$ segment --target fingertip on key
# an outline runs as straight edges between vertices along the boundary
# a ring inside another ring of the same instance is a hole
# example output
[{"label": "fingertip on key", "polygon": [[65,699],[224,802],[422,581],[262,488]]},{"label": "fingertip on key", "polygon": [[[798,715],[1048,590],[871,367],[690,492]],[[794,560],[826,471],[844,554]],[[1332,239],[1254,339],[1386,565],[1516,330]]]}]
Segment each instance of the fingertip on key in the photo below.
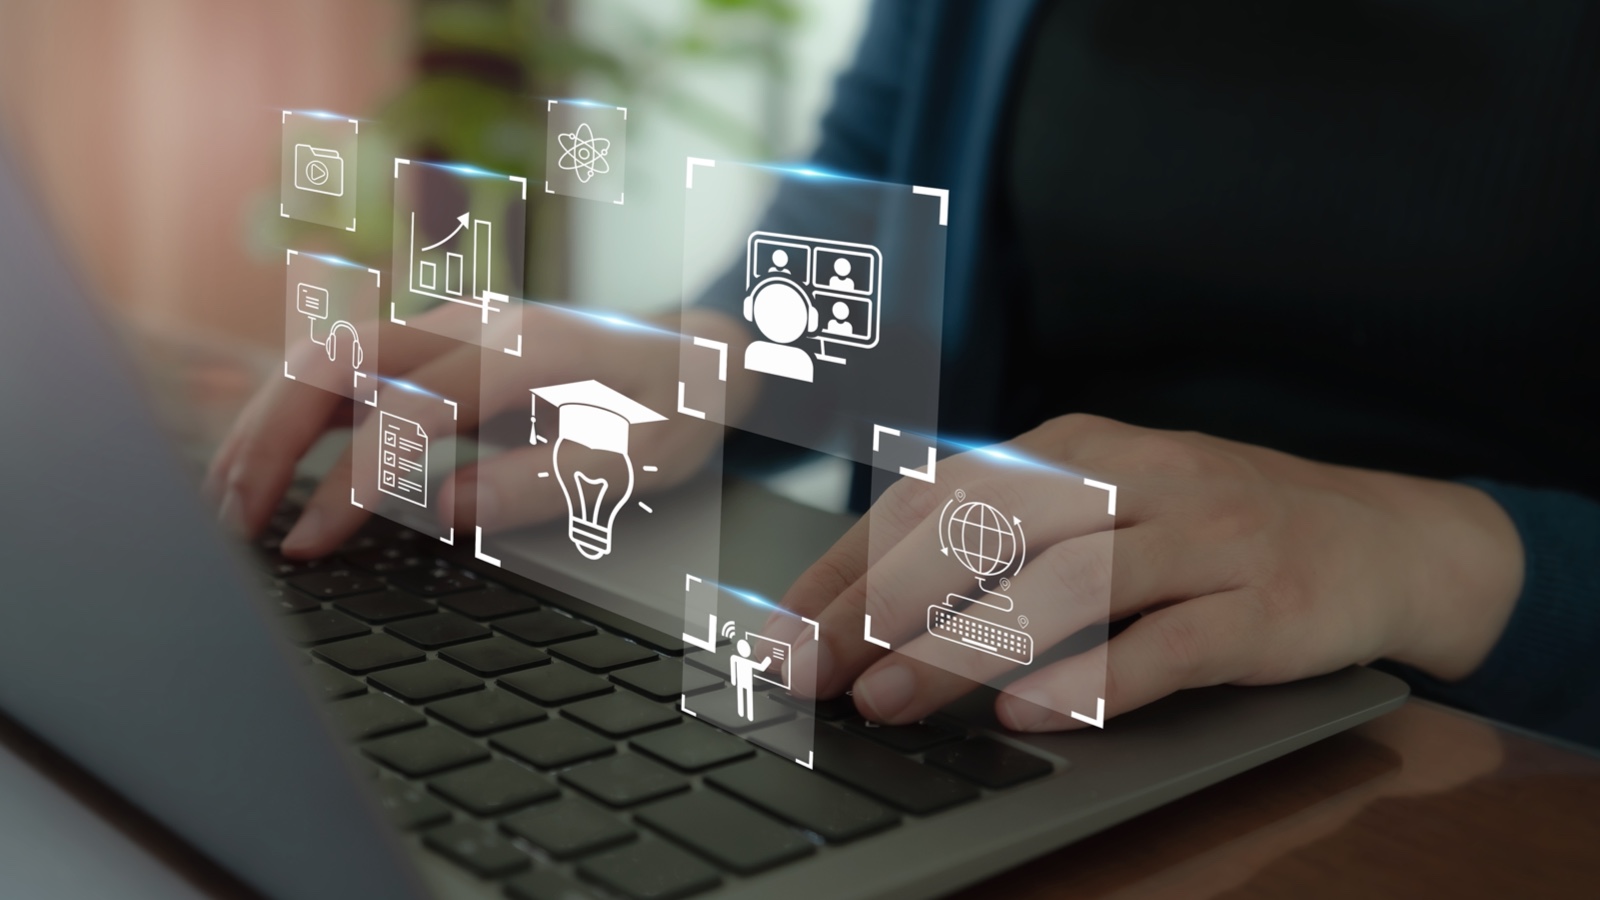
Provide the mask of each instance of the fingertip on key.
[{"label": "fingertip on key", "polygon": [[858,708],[871,721],[894,724],[899,715],[910,706],[914,698],[916,683],[913,673],[904,665],[895,663],[868,672],[856,681],[853,692]]},{"label": "fingertip on key", "polygon": [[323,513],[315,508],[308,508],[285,537],[280,548],[285,555],[293,557],[315,555],[318,547],[324,537]]}]

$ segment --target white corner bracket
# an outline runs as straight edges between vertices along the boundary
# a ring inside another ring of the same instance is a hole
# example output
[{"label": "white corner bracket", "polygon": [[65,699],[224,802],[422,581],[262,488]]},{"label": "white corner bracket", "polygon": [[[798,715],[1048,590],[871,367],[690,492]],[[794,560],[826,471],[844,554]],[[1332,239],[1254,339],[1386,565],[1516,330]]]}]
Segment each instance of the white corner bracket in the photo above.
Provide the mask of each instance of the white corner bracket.
[{"label": "white corner bracket", "polygon": [[454,546],[454,529],[452,525],[450,528],[447,536],[440,536],[439,540],[447,545]]},{"label": "white corner bracket", "polygon": [[687,157],[686,170],[686,189],[693,189],[693,184],[694,170],[696,166],[702,166],[710,168],[715,167],[716,160],[692,157]]},{"label": "white corner bracket", "polygon": [[1097,698],[1097,705],[1096,714],[1093,718],[1075,711],[1071,712],[1070,715],[1073,719],[1079,720],[1092,726],[1103,730],[1104,724],[1105,703],[1104,698]]},{"label": "white corner bracket", "polygon": [[[926,472],[903,466],[899,467],[899,474],[932,484],[936,482],[936,466],[937,460],[935,447],[929,446],[927,450],[927,457]],[[875,453],[880,451],[881,436],[885,434],[896,437],[902,436],[898,429],[873,424],[873,433],[872,448]]]},{"label": "white corner bracket", "polygon": [[793,760],[799,765],[809,770],[814,769],[814,750],[808,750],[808,754],[805,760],[801,761],[798,757]]},{"label": "white corner bracket", "polygon": [[680,381],[678,385],[678,406],[677,410],[679,413],[703,420],[706,419],[706,414],[702,411],[690,408],[685,405],[685,398],[686,386],[684,382]]},{"label": "white corner bracket", "polygon": [[864,640],[869,643],[880,647],[884,649],[892,649],[890,645],[887,641],[874,637],[871,632],[872,617],[869,613],[864,616]]},{"label": "white corner bracket", "polygon": [[938,222],[940,226],[947,226],[948,220],[948,207],[949,191],[945,189],[921,186],[913,186],[911,191],[915,194],[939,197],[940,202]]},{"label": "white corner bracket", "polygon": [[698,719],[697,713],[687,707],[686,703],[687,695],[685,694],[680,694],[680,711]]},{"label": "white corner bracket", "polygon": [[482,526],[475,526],[475,536],[474,555],[477,559],[498,567],[503,567],[502,562],[499,558],[488,555],[483,550],[483,545],[484,531]]},{"label": "white corner bracket", "polygon": [[1108,515],[1116,516],[1117,487],[1114,485],[1086,478],[1085,477],[1084,484],[1089,487],[1106,491],[1108,494],[1108,505],[1107,509]]},{"label": "white corner bracket", "polygon": [[696,336],[692,339],[694,346],[715,350],[719,356],[718,373],[719,381],[727,382],[727,369],[728,347],[727,343]]}]

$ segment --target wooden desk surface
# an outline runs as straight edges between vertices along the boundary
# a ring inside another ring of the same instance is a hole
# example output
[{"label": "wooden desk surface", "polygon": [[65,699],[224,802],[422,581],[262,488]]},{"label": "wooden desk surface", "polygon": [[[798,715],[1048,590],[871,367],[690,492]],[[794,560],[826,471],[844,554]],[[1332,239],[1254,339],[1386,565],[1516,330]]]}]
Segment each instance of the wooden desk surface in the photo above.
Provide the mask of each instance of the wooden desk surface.
[{"label": "wooden desk surface", "polygon": [[1320,898],[1324,897],[1589,898],[1600,896],[1600,758],[1542,742],[1433,704],[1411,701],[1393,713],[1012,870],[958,895],[965,900],[1055,898]]}]

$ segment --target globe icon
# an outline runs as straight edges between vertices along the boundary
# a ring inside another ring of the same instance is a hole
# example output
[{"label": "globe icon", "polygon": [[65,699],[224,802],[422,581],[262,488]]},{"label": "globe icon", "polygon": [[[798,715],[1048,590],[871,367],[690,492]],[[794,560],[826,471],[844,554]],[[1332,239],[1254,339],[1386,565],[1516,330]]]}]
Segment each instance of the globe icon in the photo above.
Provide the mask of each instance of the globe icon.
[{"label": "globe icon", "polygon": [[975,500],[959,505],[948,519],[946,536],[952,554],[960,564],[979,578],[992,577],[1008,570],[1015,562],[1018,546],[1018,537],[1011,521],[990,505]]}]

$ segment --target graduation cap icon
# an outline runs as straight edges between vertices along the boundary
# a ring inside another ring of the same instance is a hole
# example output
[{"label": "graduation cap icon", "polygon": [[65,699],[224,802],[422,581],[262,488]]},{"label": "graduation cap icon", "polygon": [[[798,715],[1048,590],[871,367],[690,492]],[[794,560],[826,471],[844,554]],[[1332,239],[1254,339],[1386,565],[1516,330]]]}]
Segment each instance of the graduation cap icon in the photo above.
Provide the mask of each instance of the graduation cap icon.
[{"label": "graduation cap icon", "polygon": [[[558,407],[557,439],[554,446],[553,465],[569,510],[569,537],[583,556],[594,561],[610,553],[614,520],[633,492],[634,468],[629,451],[629,429],[633,425],[664,421],[666,417],[596,380],[586,381],[531,389],[532,395]],[[539,439],[535,433],[530,440],[536,444]]]}]

